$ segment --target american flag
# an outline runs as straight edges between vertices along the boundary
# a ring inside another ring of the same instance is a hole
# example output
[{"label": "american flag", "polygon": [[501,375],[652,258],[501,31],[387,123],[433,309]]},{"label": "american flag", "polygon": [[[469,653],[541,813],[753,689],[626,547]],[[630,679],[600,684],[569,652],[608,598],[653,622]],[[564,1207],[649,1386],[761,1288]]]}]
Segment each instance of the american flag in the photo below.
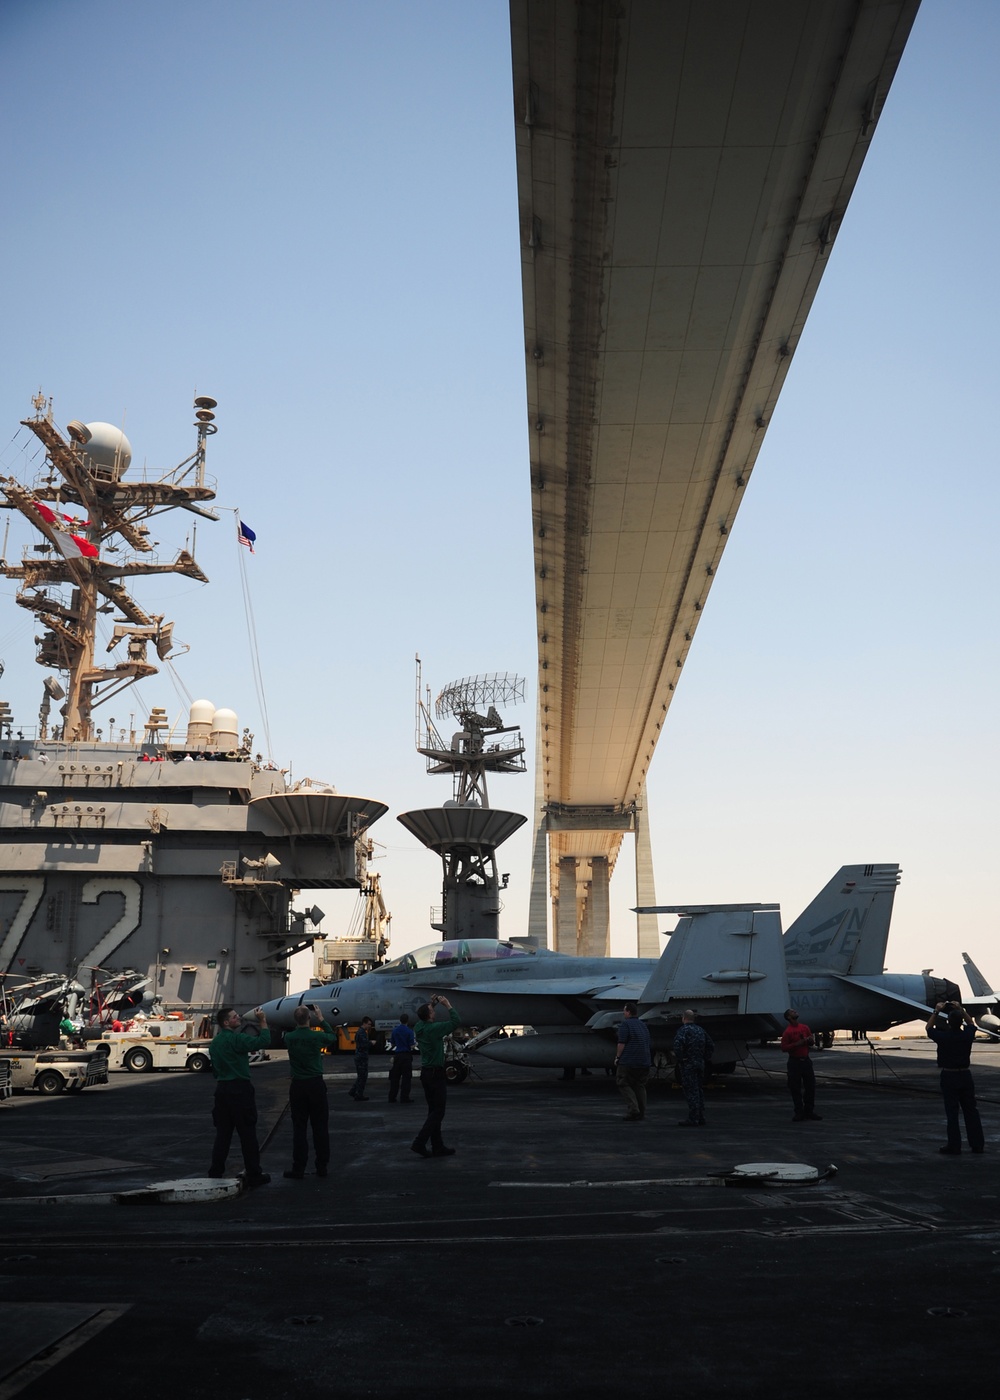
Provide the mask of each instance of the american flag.
[{"label": "american flag", "polygon": [[256,533],[240,519],[238,533],[238,542],[248,547],[251,553],[254,553],[254,544],[257,538]]}]

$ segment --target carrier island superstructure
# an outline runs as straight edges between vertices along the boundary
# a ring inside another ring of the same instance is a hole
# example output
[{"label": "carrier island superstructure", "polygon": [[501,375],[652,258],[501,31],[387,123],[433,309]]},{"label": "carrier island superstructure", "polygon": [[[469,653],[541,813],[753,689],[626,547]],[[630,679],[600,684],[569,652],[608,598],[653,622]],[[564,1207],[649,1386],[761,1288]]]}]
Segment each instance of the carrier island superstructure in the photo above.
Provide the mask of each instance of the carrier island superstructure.
[{"label": "carrier island superstructure", "polygon": [[[123,432],[107,423],[70,422],[63,433],[54,425],[50,401],[38,396],[24,426],[44,444],[44,464],[31,483],[0,476],[3,503],[26,518],[38,537],[18,562],[0,559],[0,573],[17,582],[17,602],[37,617],[36,661],[50,673],[43,678],[37,726],[27,727],[0,700],[0,970],[10,991],[23,979],[60,972],[87,993],[102,981],[128,969],[150,978],[145,997],[165,1012],[203,1013],[226,1003],[252,1007],[280,994],[287,983],[287,958],[317,935],[309,920],[291,910],[298,890],[365,888],[369,826],[388,810],[380,801],[340,794],[330,785],[308,779],[290,787],[281,771],[251,751],[252,735],[239,733],[236,712],[201,699],[191,704],[186,723],[173,727],[164,708],[154,707],[138,729],[120,725],[117,698],[126,687],[153,675],[174,654],[173,623],[145,611],[124,586],[132,577],[169,572],[208,582],[187,548],[165,563],[156,556],[146,520],[179,508],[213,520],[214,485],[205,474],[206,442],[214,431],[214,399],[196,398],[197,450],[164,475],[130,472],[131,448]],[[99,638],[113,658],[107,666],[97,660]]]}]

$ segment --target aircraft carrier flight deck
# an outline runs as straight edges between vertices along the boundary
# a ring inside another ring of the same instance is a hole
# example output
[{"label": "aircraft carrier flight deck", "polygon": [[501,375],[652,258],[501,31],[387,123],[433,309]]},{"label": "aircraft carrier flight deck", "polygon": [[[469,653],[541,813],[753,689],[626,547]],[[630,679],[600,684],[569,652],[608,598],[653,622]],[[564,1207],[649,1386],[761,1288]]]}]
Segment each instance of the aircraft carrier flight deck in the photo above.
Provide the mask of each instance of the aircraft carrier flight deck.
[{"label": "aircraft carrier flight deck", "polygon": [[[211,1080],[191,1073],[111,1077],[111,1084],[51,1103],[27,1096],[1,1104],[0,1189],[6,1203],[1,1254],[6,1287],[0,1395],[43,1400],[55,1384],[83,1400],[107,1393],[110,1376],[141,1378],[147,1393],[196,1400],[314,1400],[334,1394],[394,1400],[422,1387],[478,1396],[607,1396],[628,1387],[757,1397],[789,1385],[820,1396],[856,1386],[861,1365],[869,1393],[902,1398],[929,1381],[990,1376],[996,1326],[996,1279],[1000,1269],[1000,1202],[995,1153],[1000,1117],[1000,1048],[977,1043],[972,1059],[988,1141],[985,1155],[941,1156],[945,1125],[931,1045],[920,1039],[837,1046],[816,1056],[820,1122],[792,1123],[781,1052],[756,1048],[743,1070],[710,1090],[705,1128],[681,1132],[682,1096],[665,1080],[652,1083],[647,1120],[627,1123],[613,1081],[600,1071],[565,1082],[555,1073],[483,1062],[449,1097],[445,1132],[457,1155],[423,1162],[407,1149],[424,1106],[387,1103],[384,1057],[373,1056],[368,1103],[353,1103],[349,1057],[332,1062],[329,1083],[333,1153],[329,1179],[283,1180],[290,1158],[286,1066],[281,1052],[253,1070],[269,1186],[210,1204],[86,1204],[163,1178],[203,1175],[211,1143]],[[719,1188],[717,1174],[747,1162],[802,1163],[837,1172],[815,1185]]]}]

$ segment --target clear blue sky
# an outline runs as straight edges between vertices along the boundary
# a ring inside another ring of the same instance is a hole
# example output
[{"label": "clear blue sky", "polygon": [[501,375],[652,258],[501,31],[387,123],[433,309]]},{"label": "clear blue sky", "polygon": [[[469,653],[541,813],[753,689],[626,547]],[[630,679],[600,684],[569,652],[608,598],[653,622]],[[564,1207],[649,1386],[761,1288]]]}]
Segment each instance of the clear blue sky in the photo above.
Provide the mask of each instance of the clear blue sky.
[{"label": "clear blue sky", "polygon": [[[506,668],[528,676],[530,703],[520,712],[531,742],[536,661],[508,21],[504,3],[173,0],[163,7],[115,0],[8,0],[0,9],[5,267],[0,386],[0,470],[25,469],[17,427],[39,385],[54,398],[56,420],[124,420],[139,465],[171,467],[193,448],[192,391],[220,400],[210,460],[222,508],[238,508],[259,537],[250,573],[276,760],[391,807],[374,831],[397,951],[431,940],[426,910],[439,901],[439,865],[394,822],[395,812],[444,800],[448,782],[426,777],[413,745],[413,653],[434,690],[465,674]],[[660,900],[780,899],[787,923],[842,862],[899,860],[905,867],[888,954],[891,968],[956,973],[966,947],[997,980],[997,583],[997,278],[1000,10],[988,0],[925,0],[730,541],[650,775],[651,816]],[[263,741],[250,666],[231,514],[198,529],[198,556],[213,584],[151,580],[136,589],[142,604],[171,616],[191,652],[177,664],[189,692],[232,707]],[[33,661],[34,622],[3,585],[0,609],[1,692],[24,724],[35,723],[43,673]],[[502,851],[510,877],[504,930],[521,932],[527,909],[528,831]],[[632,951],[630,849],[613,885],[615,951]],[[530,776],[496,782],[492,801],[530,814],[533,788]],[[182,706],[166,676],[144,684],[132,709]],[[329,933],[345,927],[357,900],[322,891]],[[163,522],[163,553],[184,542],[187,516]],[[18,558],[29,531],[14,520],[7,555]]]}]

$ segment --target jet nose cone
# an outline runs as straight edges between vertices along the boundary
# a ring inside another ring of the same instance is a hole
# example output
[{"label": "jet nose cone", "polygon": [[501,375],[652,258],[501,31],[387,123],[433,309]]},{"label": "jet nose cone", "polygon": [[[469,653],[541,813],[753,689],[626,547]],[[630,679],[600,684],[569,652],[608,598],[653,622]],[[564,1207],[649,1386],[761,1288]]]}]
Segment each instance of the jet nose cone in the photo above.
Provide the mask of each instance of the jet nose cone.
[{"label": "jet nose cone", "polygon": [[271,1000],[263,1005],[262,1009],[269,1024],[286,1029],[293,1027],[293,1011],[300,1003],[301,999],[300,995],[290,995]]}]

